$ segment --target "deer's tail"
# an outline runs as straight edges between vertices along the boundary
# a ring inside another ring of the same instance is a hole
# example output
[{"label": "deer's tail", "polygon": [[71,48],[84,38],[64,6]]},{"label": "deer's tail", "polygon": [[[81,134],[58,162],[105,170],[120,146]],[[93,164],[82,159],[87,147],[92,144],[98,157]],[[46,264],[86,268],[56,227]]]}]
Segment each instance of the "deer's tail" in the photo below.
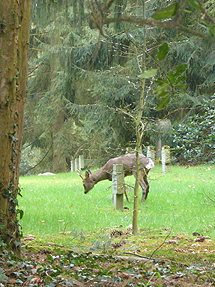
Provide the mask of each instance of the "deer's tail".
[{"label": "deer's tail", "polygon": [[154,168],[154,163],[149,157],[147,165],[144,167],[148,170],[149,170],[153,168]]}]

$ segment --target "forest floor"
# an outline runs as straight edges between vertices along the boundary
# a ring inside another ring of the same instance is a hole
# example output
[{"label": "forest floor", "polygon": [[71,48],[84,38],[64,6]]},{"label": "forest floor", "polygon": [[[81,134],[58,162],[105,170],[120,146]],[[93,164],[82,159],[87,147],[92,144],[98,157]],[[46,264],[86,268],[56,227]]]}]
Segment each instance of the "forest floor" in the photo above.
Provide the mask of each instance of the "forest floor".
[{"label": "forest floor", "polygon": [[[53,237],[50,242],[42,240],[37,240],[32,236],[24,238],[22,250],[22,259],[17,259],[9,252],[4,251],[1,255],[0,260],[0,287],[7,286],[45,286],[49,287],[60,286],[119,286],[123,287],[128,286],[185,286],[215,286],[215,247],[214,240],[206,236],[195,234],[191,237],[183,235],[179,236],[173,235],[167,230],[151,232],[147,234],[142,232],[137,236],[133,236],[130,229],[122,230],[119,227],[108,231],[106,240],[104,234],[101,238],[97,233],[97,240],[90,241],[85,239],[83,234],[76,237],[73,241],[73,245],[67,246],[56,243]],[[92,238],[89,234],[84,236]],[[65,234],[66,237],[72,235]],[[85,245],[85,251],[83,251]]]}]

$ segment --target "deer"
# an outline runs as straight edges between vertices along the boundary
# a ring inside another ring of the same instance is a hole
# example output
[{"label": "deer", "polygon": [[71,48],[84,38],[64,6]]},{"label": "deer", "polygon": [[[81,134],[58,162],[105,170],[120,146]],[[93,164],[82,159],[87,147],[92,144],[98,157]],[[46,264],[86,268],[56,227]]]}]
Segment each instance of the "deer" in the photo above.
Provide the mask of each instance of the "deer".
[{"label": "deer", "polygon": [[[85,173],[85,179],[83,176],[80,170],[79,171],[79,175],[82,179],[83,181],[84,193],[86,194],[99,182],[104,180],[108,180],[112,181],[112,177],[113,167],[114,164],[123,164],[124,176],[124,177],[132,175],[136,178],[137,169],[136,168],[136,158],[135,154],[125,154],[125,155],[114,158],[109,159],[107,162],[102,168],[94,173],[93,173],[89,170],[88,169]],[[144,202],[147,198],[149,191],[149,184],[147,178],[149,172],[154,166],[154,165],[153,161],[142,154],[139,154],[140,168],[141,175],[140,178],[140,186],[142,189],[142,197],[141,202]]]}]

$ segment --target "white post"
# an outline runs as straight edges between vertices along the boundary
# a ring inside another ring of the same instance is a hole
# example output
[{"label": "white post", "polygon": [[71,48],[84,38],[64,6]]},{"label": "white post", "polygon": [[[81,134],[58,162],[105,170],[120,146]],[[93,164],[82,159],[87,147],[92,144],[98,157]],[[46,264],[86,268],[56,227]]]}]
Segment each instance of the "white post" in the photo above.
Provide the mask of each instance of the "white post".
[{"label": "white post", "polygon": [[165,173],[166,171],[166,157],[165,150],[166,149],[162,148],[161,156],[162,168],[162,172]]},{"label": "white post", "polygon": [[73,160],[71,160],[71,172],[74,172],[75,170],[75,161]]},{"label": "white post", "polygon": [[162,149],[161,157],[162,165],[162,171],[164,174],[167,170],[168,172],[167,167],[166,165],[170,163],[170,147],[166,145],[167,146],[163,146]]},{"label": "white post", "polygon": [[78,171],[79,169],[79,159],[77,157],[75,160],[75,171]]},{"label": "white post", "polygon": [[122,210],[123,208],[123,195],[125,186],[124,182],[124,178],[123,165],[121,164],[114,164],[113,167],[112,180],[113,198],[114,208],[118,210],[118,209]]},{"label": "white post", "polygon": [[84,156],[83,155],[79,155],[79,169],[85,168],[84,167]]},{"label": "white post", "polygon": [[147,149],[147,157],[152,159],[152,160],[155,164],[155,150],[154,146],[148,146]]}]

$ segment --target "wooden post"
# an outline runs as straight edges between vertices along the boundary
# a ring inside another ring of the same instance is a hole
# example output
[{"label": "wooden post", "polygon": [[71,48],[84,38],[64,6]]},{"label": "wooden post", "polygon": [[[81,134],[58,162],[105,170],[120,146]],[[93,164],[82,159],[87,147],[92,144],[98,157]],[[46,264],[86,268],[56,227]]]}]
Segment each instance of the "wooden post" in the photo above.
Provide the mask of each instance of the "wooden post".
[{"label": "wooden post", "polygon": [[85,168],[84,167],[84,156],[83,155],[79,155],[79,169]]},{"label": "wooden post", "polygon": [[123,164],[115,164],[113,165],[112,182],[113,196],[114,208],[117,210],[122,210],[123,208],[123,195],[125,187],[124,180]]}]

